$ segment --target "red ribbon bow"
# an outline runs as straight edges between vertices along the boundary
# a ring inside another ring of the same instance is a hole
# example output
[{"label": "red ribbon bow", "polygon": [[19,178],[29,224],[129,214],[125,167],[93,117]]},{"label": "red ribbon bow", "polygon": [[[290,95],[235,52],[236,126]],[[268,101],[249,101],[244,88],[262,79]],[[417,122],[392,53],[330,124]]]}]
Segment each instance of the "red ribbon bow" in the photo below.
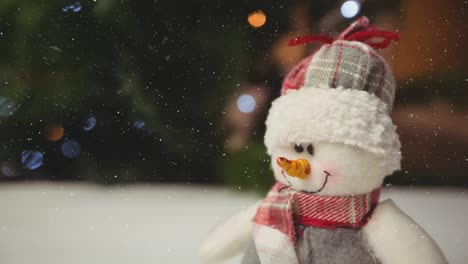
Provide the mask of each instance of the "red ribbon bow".
[{"label": "red ribbon bow", "polygon": [[[366,17],[362,17],[354,22],[344,31],[340,34],[336,40],[359,41],[368,45],[375,49],[382,49],[388,47],[391,41],[399,41],[399,34],[394,32],[379,30],[370,25],[368,20]],[[289,41],[288,46],[294,46],[307,43],[318,42],[325,43],[329,44],[335,41],[333,37],[325,35],[309,35],[296,38]]]}]

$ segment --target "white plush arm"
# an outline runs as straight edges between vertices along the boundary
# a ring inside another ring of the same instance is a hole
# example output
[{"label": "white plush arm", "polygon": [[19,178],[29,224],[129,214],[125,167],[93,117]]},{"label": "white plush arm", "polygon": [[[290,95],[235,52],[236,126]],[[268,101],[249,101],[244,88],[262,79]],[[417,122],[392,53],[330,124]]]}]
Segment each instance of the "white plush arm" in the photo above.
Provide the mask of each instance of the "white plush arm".
[{"label": "white plush arm", "polygon": [[445,264],[447,262],[441,250],[428,234],[407,215],[398,208],[392,200],[387,200],[380,203],[375,210],[369,223],[363,227],[363,231],[366,238],[376,257],[384,264]]},{"label": "white plush arm", "polygon": [[252,220],[258,208],[259,202],[258,202],[249,208],[238,213],[219,226],[214,229],[206,240],[202,244],[199,251],[200,261],[203,264],[208,264],[221,263],[222,261],[234,256],[246,249],[248,243],[252,236],[251,232],[252,224]]}]

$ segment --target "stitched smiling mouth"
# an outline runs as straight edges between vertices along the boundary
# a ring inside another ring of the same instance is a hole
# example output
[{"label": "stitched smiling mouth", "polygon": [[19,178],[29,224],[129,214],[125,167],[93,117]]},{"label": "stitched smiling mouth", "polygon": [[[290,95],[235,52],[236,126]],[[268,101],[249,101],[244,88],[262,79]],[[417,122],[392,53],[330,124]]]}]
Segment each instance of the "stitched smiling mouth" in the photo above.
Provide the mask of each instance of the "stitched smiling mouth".
[{"label": "stitched smiling mouth", "polygon": [[[302,191],[300,192],[309,193],[318,193],[324,189],[328,181],[328,177],[332,175],[327,171],[324,170],[325,176],[326,174],[325,180],[322,186],[318,190],[314,191]],[[281,190],[291,187],[292,185],[289,181],[284,172],[284,170],[281,171],[283,172],[281,172],[284,178],[289,184],[289,186],[286,186],[280,189],[279,191],[283,191]]]}]

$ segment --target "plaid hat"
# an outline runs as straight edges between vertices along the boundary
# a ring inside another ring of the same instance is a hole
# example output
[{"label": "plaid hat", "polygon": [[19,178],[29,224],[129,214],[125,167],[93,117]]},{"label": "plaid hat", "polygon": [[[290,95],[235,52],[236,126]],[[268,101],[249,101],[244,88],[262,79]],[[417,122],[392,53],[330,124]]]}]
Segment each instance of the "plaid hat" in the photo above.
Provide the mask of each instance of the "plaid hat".
[{"label": "plaid hat", "polygon": [[272,103],[266,122],[265,144],[270,155],[276,146],[300,143],[314,143],[322,141],[342,143],[355,146],[378,155],[383,155],[387,157],[388,175],[400,168],[400,143],[395,126],[389,116],[394,100],[396,87],[394,78],[388,65],[375,49],[384,48],[388,46],[391,40],[398,40],[398,35],[392,32],[380,31],[369,25],[367,17],[362,17],[347,28],[336,40],[326,36],[311,36],[303,37],[292,40],[291,45],[320,41],[325,43],[318,50],[295,66],[286,76],[281,89],[281,96]]},{"label": "plaid hat", "polygon": [[[290,89],[298,89],[309,86],[330,88],[343,87],[347,89],[353,89],[366,91],[372,93],[387,104],[387,108],[391,111],[393,104],[396,87],[393,75],[386,61],[372,48],[368,45],[377,42],[371,42],[349,41],[350,37],[356,33],[371,32],[383,32],[396,39],[398,35],[391,35],[391,32],[377,31],[370,25],[367,17],[361,17],[347,28],[336,40],[329,44],[324,45],[311,55],[303,60],[290,71],[285,78],[282,85],[281,94],[284,95]],[[375,37],[384,39],[381,34]],[[296,38],[294,45],[298,44]]]}]

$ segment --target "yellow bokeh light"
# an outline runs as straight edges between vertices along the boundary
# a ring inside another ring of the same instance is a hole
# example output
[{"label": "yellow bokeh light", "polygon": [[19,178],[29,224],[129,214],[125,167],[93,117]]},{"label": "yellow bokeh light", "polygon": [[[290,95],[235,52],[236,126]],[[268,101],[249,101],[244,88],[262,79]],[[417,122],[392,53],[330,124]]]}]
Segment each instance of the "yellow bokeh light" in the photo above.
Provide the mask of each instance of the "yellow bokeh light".
[{"label": "yellow bokeh light", "polygon": [[258,11],[253,12],[248,15],[248,22],[251,26],[256,28],[260,27],[264,25],[266,21],[266,16],[264,12],[260,10],[256,10]]}]

